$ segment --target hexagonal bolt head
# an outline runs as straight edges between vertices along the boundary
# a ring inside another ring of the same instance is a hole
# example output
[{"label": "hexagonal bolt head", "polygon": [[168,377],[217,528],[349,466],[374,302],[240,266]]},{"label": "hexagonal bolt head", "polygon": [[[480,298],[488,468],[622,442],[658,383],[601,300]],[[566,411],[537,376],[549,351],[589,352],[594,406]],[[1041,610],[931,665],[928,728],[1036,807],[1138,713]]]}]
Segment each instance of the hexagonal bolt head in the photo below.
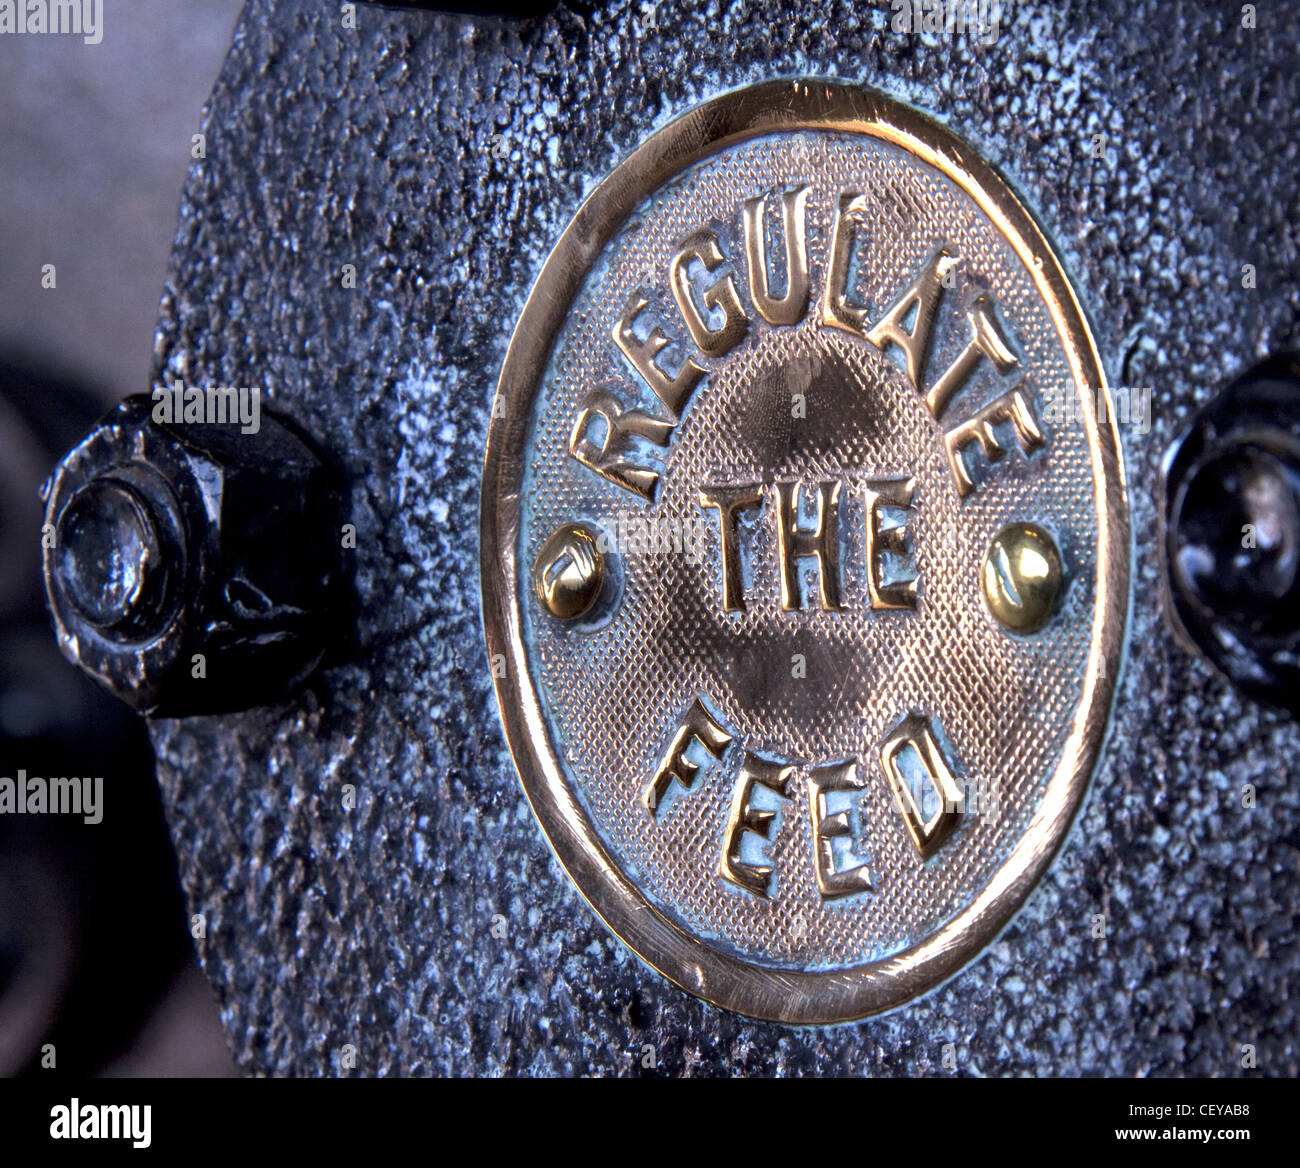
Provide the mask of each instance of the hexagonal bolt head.
[{"label": "hexagonal bolt head", "polygon": [[229,711],[282,699],[307,678],[332,644],[346,639],[347,607],[341,564],[341,500],[335,479],[306,441],[285,423],[264,411],[256,433],[243,433],[238,423],[169,423],[154,421],[152,397],[138,394],[121,402],[62,460],[42,489],[46,507],[42,541],[45,587],[62,653],[126,703],[145,713],[168,716]]},{"label": "hexagonal bolt head", "polygon": [[1300,354],[1279,354],[1254,367],[1223,390],[1196,414],[1165,456],[1163,499],[1165,580],[1172,626],[1185,646],[1202,654],[1248,696],[1300,715]]}]

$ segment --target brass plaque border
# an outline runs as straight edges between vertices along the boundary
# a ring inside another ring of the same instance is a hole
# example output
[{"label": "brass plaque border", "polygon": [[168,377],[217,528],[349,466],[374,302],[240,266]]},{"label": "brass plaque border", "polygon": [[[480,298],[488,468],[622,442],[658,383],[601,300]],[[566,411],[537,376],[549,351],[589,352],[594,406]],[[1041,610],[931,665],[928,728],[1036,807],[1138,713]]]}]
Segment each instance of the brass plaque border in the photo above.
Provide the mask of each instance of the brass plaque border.
[{"label": "brass plaque border", "polygon": [[1120,447],[1112,408],[1100,427],[1092,394],[1079,392],[1097,485],[1098,579],[1090,661],[1074,726],[1038,810],[1012,855],[967,908],[919,944],[884,960],[828,971],[796,971],[759,966],[708,947],[661,914],[613,863],[567,782],[531,679],[522,640],[517,549],[525,445],[533,402],[554,343],[591,265],[639,203],[682,170],[730,144],[779,131],[816,130],[864,134],[890,141],[938,169],[972,197],[1005,236],[1030,272],[1054,320],[1078,389],[1106,386],[1102,363],[1083,310],[1045,235],[1005,181],[954,133],[911,107],[873,91],[820,78],[749,85],[711,99],[651,134],[584,201],[541,269],[513,334],[497,388],[506,409],[495,407],[488,434],[481,495],[480,562],[483,619],[489,662],[505,660],[504,674],[493,677],[506,738],[528,799],[551,847],[575,884],[607,926],[647,963],[695,996],[755,1018],[798,1024],[831,1024],[893,1009],[938,986],[978,954],[1007,925],[1052,861],[1080,806],[1104,743],[1124,651],[1130,600],[1131,537]]}]

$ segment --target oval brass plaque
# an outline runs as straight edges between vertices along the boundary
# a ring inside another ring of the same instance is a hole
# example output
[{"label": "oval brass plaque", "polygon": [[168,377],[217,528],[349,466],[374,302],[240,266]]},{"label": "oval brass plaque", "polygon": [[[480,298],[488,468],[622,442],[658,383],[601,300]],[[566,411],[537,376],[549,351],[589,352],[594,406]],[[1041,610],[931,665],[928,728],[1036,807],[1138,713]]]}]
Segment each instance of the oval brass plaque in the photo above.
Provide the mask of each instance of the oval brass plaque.
[{"label": "oval brass plaque", "polygon": [[1044,236],[1004,182],[949,130],[881,95],[818,80],[758,85],[721,96],[656,132],[591,193],[548,259],[522,313],[503,368],[488,441],[481,509],[484,622],[504,726],[526,793],[557,856],[603,920],[646,961],[693,994],[752,1016],[801,1024],[840,1021],[898,1006],[955,972],[1007,923],[1064,839],[1101,748],[1123,646],[1128,600],[1129,528],[1118,446],[1099,357],[1075,295]]}]

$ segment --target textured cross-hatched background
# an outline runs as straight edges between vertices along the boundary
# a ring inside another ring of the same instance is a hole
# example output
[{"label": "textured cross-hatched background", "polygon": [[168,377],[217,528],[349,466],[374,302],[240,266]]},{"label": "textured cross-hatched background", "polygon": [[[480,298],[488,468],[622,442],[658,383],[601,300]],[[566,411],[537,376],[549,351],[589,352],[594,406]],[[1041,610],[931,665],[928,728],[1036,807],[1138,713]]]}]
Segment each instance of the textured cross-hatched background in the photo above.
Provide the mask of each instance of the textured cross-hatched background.
[{"label": "textured cross-hatched background", "polygon": [[[357,30],[343,30],[334,6],[258,0],[248,6],[207,111],[208,157],[191,168],[157,340],[155,377],[271,386],[280,403],[345,460],[352,475],[362,652],[291,705],[229,717],[156,723],[159,770],[191,911],[209,916],[202,956],[238,1060],[251,1071],[331,1074],[343,1045],[357,1048],[357,1073],[518,1072],[641,1073],[641,1045],[656,1044],[660,1073],[940,1073],[944,1043],[955,1043],[958,1073],[1242,1074],[1240,1046],[1254,1044],[1259,1074],[1296,1074],[1300,797],[1291,770],[1300,735],[1288,719],[1253,706],[1176,647],[1162,617],[1153,500],[1160,456],[1190,411],[1260,355],[1297,343],[1297,12],[1261,3],[1257,30],[1193,4],[1004,5],[998,41],[900,35],[865,5],[658,4],[556,14],[524,24],[359,7]],[[1070,840],[1022,913],[988,952],[929,997],[887,1017],[822,1031],[755,1024],[699,1003],[649,971],[606,933],[552,860],[523,798],[499,730],[478,617],[478,474],[494,383],[517,313],[543,258],[586,192],[656,125],[738,83],[809,73],[859,81],[915,103],[959,132],[1008,176],[1047,225],[1091,315],[1114,382],[1155,388],[1151,433],[1124,432],[1137,550],[1131,648],[1109,749]],[[340,287],[343,264],[357,265],[357,289]],[[1258,806],[1242,808],[1243,785],[1258,788]],[[1242,288],[1242,264],[1255,265],[1256,288]],[[344,810],[343,785],[357,787],[358,807]],[[1102,912],[1109,930],[1098,942],[1089,925]]]}]

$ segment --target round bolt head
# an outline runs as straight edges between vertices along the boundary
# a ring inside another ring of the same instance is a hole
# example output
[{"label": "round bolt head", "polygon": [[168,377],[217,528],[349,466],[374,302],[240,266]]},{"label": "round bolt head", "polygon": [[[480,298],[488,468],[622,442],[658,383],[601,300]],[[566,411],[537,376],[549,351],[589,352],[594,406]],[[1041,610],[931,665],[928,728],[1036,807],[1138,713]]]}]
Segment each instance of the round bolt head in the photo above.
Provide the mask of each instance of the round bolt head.
[{"label": "round bolt head", "polygon": [[1290,604],[1280,604],[1295,592],[1300,571],[1300,474],[1272,451],[1253,445],[1244,445],[1209,457],[1191,470],[1178,506],[1174,534],[1175,559],[1172,566],[1179,584],[1211,611],[1257,621],[1266,611],[1282,617],[1294,629],[1295,613]]},{"label": "round bolt head", "polygon": [[1282,353],[1266,359],[1241,375],[1200,410],[1167,452],[1163,469],[1164,567],[1168,617],[1183,646],[1203,656],[1247,695],[1300,714],[1300,504],[1300,353]]},{"label": "round bolt head", "polygon": [[337,636],[346,601],[339,557],[339,498],[333,474],[295,431],[267,412],[256,432],[242,433],[238,423],[158,421],[152,396],[131,395],[101,419],[61,461],[47,482],[43,570],[56,638],[63,654],[123,701],[140,711],[163,716],[216,713],[282,699],[314,669]]},{"label": "round bolt head", "polygon": [[534,569],[534,583],[539,601],[551,616],[566,621],[577,619],[590,611],[602,591],[605,580],[605,563],[594,536],[579,524],[568,524],[557,529],[544,545],[537,558]]},{"label": "round bolt head", "polygon": [[1061,588],[1063,573],[1060,555],[1052,538],[1039,527],[1025,523],[1015,523],[999,532],[988,548],[981,569],[982,594],[990,612],[1009,631],[1020,634],[1034,633],[1045,624],[1054,609]]},{"label": "round bolt head", "polygon": [[112,479],[97,479],[80,488],[61,515],[56,539],[58,578],[71,604],[87,620],[100,629],[116,628],[138,615],[146,596],[150,571],[157,568],[160,546],[157,528],[145,502],[128,485]]}]

